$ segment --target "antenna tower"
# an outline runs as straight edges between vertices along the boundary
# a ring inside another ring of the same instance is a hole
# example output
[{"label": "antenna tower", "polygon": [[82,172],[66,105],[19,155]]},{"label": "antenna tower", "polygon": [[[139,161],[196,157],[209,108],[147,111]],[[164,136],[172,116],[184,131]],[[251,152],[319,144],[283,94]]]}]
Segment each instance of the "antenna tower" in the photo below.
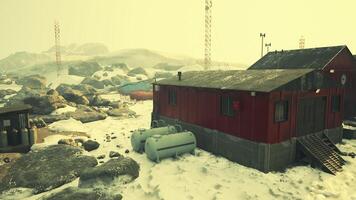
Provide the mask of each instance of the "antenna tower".
[{"label": "antenna tower", "polygon": [[56,57],[57,73],[57,78],[60,74],[61,68],[61,60],[60,43],[60,30],[59,23],[56,19],[54,23],[55,40],[55,45]]},{"label": "antenna tower", "polygon": [[301,36],[300,40],[299,41],[299,47],[300,49],[304,49],[305,47],[305,40],[304,36]]},{"label": "antenna tower", "polygon": [[205,54],[204,61],[205,69],[208,69],[211,65],[211,24],[212,18],[211,14],[212,4],[212,0],[205,0]]}]

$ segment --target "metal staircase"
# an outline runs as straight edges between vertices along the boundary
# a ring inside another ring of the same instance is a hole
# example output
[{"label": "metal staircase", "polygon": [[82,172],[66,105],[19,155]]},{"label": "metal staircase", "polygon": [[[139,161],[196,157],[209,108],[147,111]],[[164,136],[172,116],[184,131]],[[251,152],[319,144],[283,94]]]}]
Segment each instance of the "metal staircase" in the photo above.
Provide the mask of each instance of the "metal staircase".
[{"label": "metal staircase", "polygon": [[334,175],[338,172],[342,171],[342,166],[347,162],[339,155],[341,152],[328,137],[324,133],[321,137],[315,134],[313,135],[308,135],[297,139],[298,148],[312,161],[312,165],[316,164],[320,166],[323,170]]}]

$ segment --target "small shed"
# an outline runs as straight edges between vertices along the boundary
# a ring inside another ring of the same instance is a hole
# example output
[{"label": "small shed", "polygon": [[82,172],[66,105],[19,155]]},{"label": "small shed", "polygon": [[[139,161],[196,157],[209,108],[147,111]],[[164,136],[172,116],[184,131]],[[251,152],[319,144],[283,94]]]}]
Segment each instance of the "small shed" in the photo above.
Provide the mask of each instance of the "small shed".
[{"label": "small shed", "polygon": [[345,108],[344,119],[348,119],[356,116],[356,63],[352,54],[346,45],[339,45],[341,46],[336,46],[291,50],[273,51],[268,53],[251,66],[249,69],[257,70],[264,69],[314,69],[320,71],[325,75],[330,77],[336,81],[340,82],[346,90],[345,97]]},{"label": "small shed", "polygon": [[193,132],[197,138],[197,143],[199,147],[215,154],[223,156],[231,160],[266,172],[269,171],[282,169],[297,160],[297,139],[314,134],[325,134],[328,139],[334,142],[341,142],[342,132],[341,126],[343,113],[344,88],[341,83],[334,80],[315,69],[279,69],[257,70],[207,71],[200,71],[179,73],[178,77],[169,78],[154,83],[154,104],[152,116],[152,121],[162,120],[169,124],[179,124],[184,128]]},{"label": "small shed", "polygon": [[29,133],[31,128],[29,122],[29,113],[32,107],[28,105],[15,105],[11,106],[5,107],[0,108],[0,152],[24,152],[28,151],[30,146],[31,146],[30,141],[30,135]]}]

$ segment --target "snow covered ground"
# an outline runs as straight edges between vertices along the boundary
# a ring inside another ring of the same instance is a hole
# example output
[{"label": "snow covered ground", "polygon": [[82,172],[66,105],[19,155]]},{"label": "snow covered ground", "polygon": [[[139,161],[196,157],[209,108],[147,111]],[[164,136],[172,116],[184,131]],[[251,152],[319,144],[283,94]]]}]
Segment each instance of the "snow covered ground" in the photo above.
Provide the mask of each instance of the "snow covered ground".
[{"label": "snow covered ground", "polygon": [[[308,166],[299,166],[288,169],[285,173],[273,172],[265,174],[256,170],[239,165],[221,157],[217,157],[207,152],[198,149],[196,155],[187,154],[177,159],[166,159],[157,164],[148,160],[145,154],[140,154],[132,151],[130,140],[130,131],[140,128],[149,128],[152,105],[152,101],[138,102],[130,108],[140,115],[136,118],[120,119],[109,117],[104,120],[84,124],[72,119],[54,123],[50,127],[69,127],[86,132],[101,144],[99,149],[87,153],[96,156],[108,153],[113,150],[125,155],[125,150],[129,148],[130,152],[126,155],[136,160],[141,165],[140,176],[135,181],[122,187],[113,186],[106,190],[121,191],[124,199],[135,200],[176,200],[201,200],[252,199],[291,199],[310,200],[335,199],[356,200],[356,159],[345,157],[348,162],[344,167],[344,171],[334,176]],[[345,140],[345,144],[338,146],[344,151],[356,152],[356,141]],[[105,134],[118,136],[110,142],[105,142]],[[60,138],[53,137],[46,139],[46,143],[53,143]],[[36,199],[44,194],[40,194],[26,199]],[[78,183],[71,183],[66,186],[72,186]],[[115,100],[115,95],[110,97]],[[109,159],[107,155],[105,160]]]}]

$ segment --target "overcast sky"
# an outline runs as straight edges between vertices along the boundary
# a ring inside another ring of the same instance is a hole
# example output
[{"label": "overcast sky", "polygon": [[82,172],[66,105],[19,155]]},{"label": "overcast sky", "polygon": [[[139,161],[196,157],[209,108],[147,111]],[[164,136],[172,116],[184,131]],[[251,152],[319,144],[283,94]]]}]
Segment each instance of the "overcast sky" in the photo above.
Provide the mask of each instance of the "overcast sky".
[{"label": "overcast sky", "polygon": [[[166,52],[175,53],[197,57],[202,57],[204,41],[204,0],[57,0],[0,0],[0,59],[18,51],[42,52],[54,44],[54,35],[53,24],[55,19],[59,20],[61,28],[61,43],[66,45],[72,43],[99,42],[106,44],[111,51],[128,48],[146,48]],[[277,50],[298,48],[298,40],[303,34],[306,39],[306,47],[312,47],[345,44],[356,54],[356,0],[294,0],[213,0],[212,49],[212,59],[222,61],[250,64],[260,57],[261,42],[259,36],[260,32],[266,32],[266,41],[272,43],[272,48]]]}]

